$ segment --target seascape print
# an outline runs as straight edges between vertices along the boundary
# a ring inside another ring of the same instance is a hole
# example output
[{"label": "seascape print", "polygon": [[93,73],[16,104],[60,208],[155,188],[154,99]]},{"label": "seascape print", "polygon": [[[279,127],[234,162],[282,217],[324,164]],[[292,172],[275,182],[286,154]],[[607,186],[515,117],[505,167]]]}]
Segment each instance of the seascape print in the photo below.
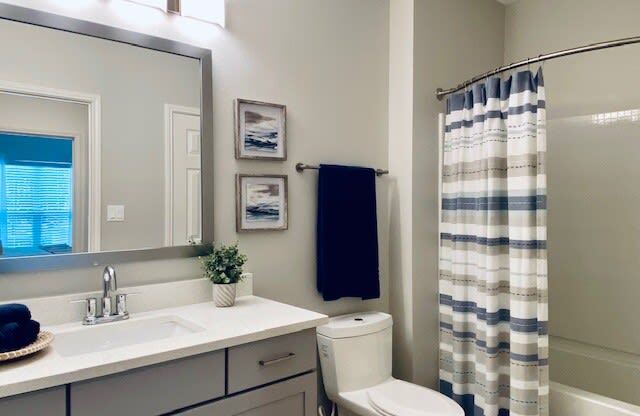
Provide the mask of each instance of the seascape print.
[{"label": "seascape print", "polygon": [[244,114],[245,118],[244,133],[244,149],[250,151],[257,151],[265,153],[277,153],[279,141],[278,122],[276,118],[270,116],[247,110]]},{"label": "seascape print", "polygon": [[256,101],[235,99],[235,143],[236,147],[235,155],[237,159],[286,160],[286,106],[282,105]]},{"label": "seascape print", "polygon": [[247,184],[246,199],[246,222],[263,222],[268,221],[275,222],[280,219],[280,186],[277,184],[252,184]]},{"label": "seascape print", "polygon": [[236,228],[238,232],[247,231],[272,230],[284,230],[288,229],[287,196],[287,175],[249,175],[237,174],[236,179]]}]

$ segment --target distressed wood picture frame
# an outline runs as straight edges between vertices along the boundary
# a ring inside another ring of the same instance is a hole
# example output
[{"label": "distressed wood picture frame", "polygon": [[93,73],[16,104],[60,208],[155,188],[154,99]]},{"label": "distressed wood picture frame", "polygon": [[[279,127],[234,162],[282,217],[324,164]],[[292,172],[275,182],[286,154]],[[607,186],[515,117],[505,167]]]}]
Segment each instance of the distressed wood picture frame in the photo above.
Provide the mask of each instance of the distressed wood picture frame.
[{"label": "distressed wood picture frame", "polygon": [[286,105],[241,99],[236,99],[234,103],[235,129],[235,159],[264,160],[283,161],[287,160],[286,121]]},{"label": "distressed wood picture frame", "polygon": [[237,174],[236,179],[236,228],[237,232],[276,230],[288,230],[288,175],[259,175]]}]

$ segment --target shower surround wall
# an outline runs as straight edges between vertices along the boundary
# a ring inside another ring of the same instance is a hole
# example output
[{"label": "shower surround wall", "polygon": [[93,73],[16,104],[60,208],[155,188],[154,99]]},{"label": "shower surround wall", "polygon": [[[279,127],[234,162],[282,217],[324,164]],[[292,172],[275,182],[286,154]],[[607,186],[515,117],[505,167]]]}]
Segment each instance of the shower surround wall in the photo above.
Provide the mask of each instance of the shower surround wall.
[{"label": "shower surround wall", "polygon": [[[640,123],[639,99],[640,83],[637,73],[640,62],[640,44],[567,57],[544,64],[548,104],[548,223],[550,318],[550,368],[551,380],[631,403],[640,404],[637,392],[640,385],[640,332],[636,330],[640,307],[637,297],[640,287],[638,276],[640,244],[637,213],[640,208],[640,193],[637,188]],[[505,63],[541,53],[601,41],[638,35],[637,17],[640,13],[640,2],[633,0],[602,1],[598,0],[522,0],[506,7]],[[610,121],[597,124],[598,116]],[[618,122],[611,122],[611,117],[619,117]],[[617,112],[634,109],[626,114]]]}]

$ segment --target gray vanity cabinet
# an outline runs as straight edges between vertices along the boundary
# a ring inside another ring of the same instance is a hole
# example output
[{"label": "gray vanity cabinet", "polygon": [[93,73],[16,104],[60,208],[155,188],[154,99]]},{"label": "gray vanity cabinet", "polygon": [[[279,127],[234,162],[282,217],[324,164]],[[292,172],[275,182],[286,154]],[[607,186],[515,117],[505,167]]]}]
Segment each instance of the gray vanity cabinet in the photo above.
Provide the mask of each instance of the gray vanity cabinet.
[{"label": "gray vanity cabinet", "polygon": [[0,399],[0,415],[31,416],[66,416],[66,385],[54,388],[27,393]]},{"label": "gray vanity cabinet", "polygon": [[302,376],[297,377],[275,384],[198,407],[178,414],[178,416],[314,416],[317,402],[316,379],[317,375],[313,372]]},{"label": "gray vanity cabinet", "polygon": [[306,330],[166,362],[152,365],[54,388],[0,399],[0,416],[111,416],[115,415],[155,416],[168,414],[186,416],[315,416],[317,400],[317,362],[315,329]]}]

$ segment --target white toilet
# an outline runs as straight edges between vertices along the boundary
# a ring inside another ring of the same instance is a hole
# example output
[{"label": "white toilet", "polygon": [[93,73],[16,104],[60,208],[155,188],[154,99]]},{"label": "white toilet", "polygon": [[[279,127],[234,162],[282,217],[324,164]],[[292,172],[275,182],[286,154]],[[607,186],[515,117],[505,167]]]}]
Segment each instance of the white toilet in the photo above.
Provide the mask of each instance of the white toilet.
[{"label": "white toilet", "polygon": [[333,317],[328,324],[317,328],[318,345],[325,389],[329,398],[338,406],[339,416],[464,416],[464,412],[460,406],[449,398],[435,391],[392,378],[392,316],[378,312],[367,312]]}]

